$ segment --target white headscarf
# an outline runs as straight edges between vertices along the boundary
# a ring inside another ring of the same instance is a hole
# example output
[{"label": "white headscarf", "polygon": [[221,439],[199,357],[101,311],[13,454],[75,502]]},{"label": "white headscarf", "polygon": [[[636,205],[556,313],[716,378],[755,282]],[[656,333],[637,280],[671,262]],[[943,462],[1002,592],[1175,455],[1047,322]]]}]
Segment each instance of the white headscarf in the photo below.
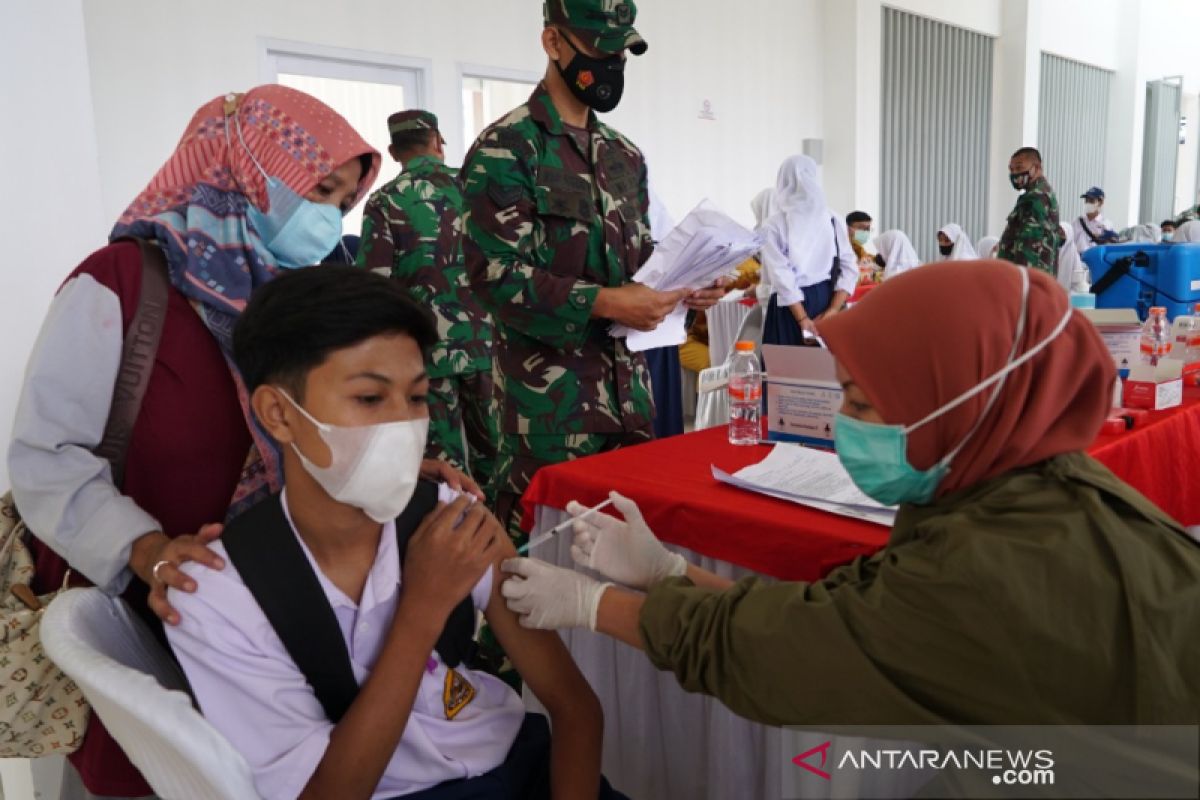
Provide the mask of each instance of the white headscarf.
[{"label": "white headscarf", "polygon": [[1158,225],[1146,223],[1148,224],[1139,224],[1128,231],[1128,241],[1133,242],[1158,243],[1161,242],[1161,230]]},{"label": "white headscarf", "polygon": [[760,229],[765,221],[775,213],[778,209],[775,202],[775,189],[771,186],[759,192],[752,200],[750,204],[755,217],[755,230]]},{"label": "white headscarf", "polygon": [[1000,241],[998,237],[990,236],[985,236],[978,241],[975,248],[979,258],[990,259],[994,257],[994,252]]},{"label": "white headscarf", "polygon": [[883,258],[885,262],[883,278],[885,280],[920,266],[922,262],[905,233],[899,230],[888,230],[876,237],[873,243],[876,250]]},{"label": "white headscarf", "polygon": [[1057,263],[1057,279],[1059,283],[1065,290],[1082,292],[1087,291],[1089,284],[1087,269],[1080,256],[1074,241],[1073,226],[1069,223],[1059,223],[1065,234],[1065,244],[1060,248]]},{"label": "white headscarf", "polygon": [[967,236],[959,224],[949,223],[937,232],[944,235],[951,241],[953,248],[949,256],[945,256],[940,260],[975,260],[979,257]]},{"label": "white headscarf", "polygon": [[809,156],[795,155],[784,161],[779,170],[773,201],[775,212],[766,219],[762,227],[771,230],[787,247],[787,258],[800,274],[827,274],[836,255],[834,230],[831,224],[832,212],[828,207],[818,175],[818,165]]},{"label": "white headscarf", "polygon": [[1193,243],[1200,242],[1200,220],[1192,220],[1181,225],[1176,230],[1172,240],[1175,243]]}]

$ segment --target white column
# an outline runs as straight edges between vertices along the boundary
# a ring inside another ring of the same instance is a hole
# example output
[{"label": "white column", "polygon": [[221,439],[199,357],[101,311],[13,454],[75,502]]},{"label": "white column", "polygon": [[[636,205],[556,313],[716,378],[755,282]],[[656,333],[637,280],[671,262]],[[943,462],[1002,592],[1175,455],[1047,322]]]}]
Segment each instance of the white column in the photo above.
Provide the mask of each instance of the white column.
[{"label": "white column", "polygon": [[1141,20],[1143,0],[1126,0],[1127,8],[1123,15],[1123,46],[1116,50],[1117,65],[1112,78],[1109,106],[1107,153],[1105,169],[1106,191],[1105,212],[1118,229],[1137,223],[1140,198],[1145,106],[1145,79],[1139,75],[1143,34]]},{"label": "white column", "polygon": [[830,206],[843,215],[857,208],[877,217],[879,209],[880,177],[882,9],[880,0],[826,0],[823,4],[823,40],[825,48],[823,89],[824,147],[823,171],[824,185]]},{"label": "white column", "polygon": [[[1013,152],[1023,146],[1037,146],[1040,81],[1042,0],[1006,0],[1001,7],[1002,21],[1001,33],[995,44],[992,115],[991,165],[988,231],[998,236],[1016,199],[1016,194],[1009,184],[1007,165]],[[1049,177],[1053,185],[1053,165],[1048,165]]]}]

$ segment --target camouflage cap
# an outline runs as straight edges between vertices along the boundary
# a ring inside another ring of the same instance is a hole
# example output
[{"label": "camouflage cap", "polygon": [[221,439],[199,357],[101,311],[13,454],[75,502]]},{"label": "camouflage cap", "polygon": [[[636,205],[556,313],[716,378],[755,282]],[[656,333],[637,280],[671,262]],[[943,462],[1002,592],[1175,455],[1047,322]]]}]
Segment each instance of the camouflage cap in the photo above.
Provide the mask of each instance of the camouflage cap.
[{"label": "camouflage cap", "polygon": [[437,116],[428,111],[413,109],[395,113],[387,118],[389,134],[394,134],[425,130],[439,132]]},{"label": "camouflage cap", "polygon": [[637,13],[635,0],[544,0],[544,23],[561,25],[577,35],[587,44],[604,53],[614,54],[628,49],[635,55],[643,55],[649,46],[633,26]]}]

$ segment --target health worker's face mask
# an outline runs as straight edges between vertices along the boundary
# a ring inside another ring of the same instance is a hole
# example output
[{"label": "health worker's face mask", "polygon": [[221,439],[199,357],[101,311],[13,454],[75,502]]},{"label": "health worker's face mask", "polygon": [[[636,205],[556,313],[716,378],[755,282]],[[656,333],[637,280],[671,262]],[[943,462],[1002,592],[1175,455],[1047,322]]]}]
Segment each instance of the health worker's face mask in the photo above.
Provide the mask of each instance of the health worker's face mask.
[{"label": "health worker's face mask", "polygon": [[1085,202],[1084,207],[1085,213],[1090,214],[1097,213],[1100,209],[1100,203],[1096,202]]},{"label": "health worker's face mask", "polygon": [[869,230],[858,229],[854,231],[854,238],[857,243],[864,246],[870,241],[871,235]]},{"label": "health worker's face mask", "polygon": [[625,60],[622,53],[600,58],[591,57],[581,52],[570,40],[566,34],[560,31],[559,37],[574,51],[574,56],[565,68],[555,61],[557,68],[569,89],[576,98],[597,112],[603,113],[611,111],[617,107],[623,95]]},{"label": "health worker's face mask", "polygon": [[383,523],[396,519],[409,503],[419,479],[429,423],[428,417],[356,427],[335,426],[317,421],[285,391],[280,389],[281,394],[315,427],[332,454],[330,466],[323,468],[316,465],[305,456],[293,441],[292,446],[306,470],[335,501],[362,509],[374,522]]},{"label": "health worker's face mask", "polygon": [[[1008,364],[988,378],[914,424],[905,426],[865,422],[838,412],[836,416],[834,435],[837,456],[859,489],[882,504],[891,506],[903,503],[926,504],[933,498],[937,488],[949,472],[952,461],[972,438],[997,402],[1008,374],[1033,358],[1063,332],[1071,318],[1072,310],[1069,306],[1054,330],[1044,339],[1018,358],[1016,353],[1025,330],[1028,310],[1029,279],[1025,268],[1018,268],[1022,276],[1022,307]],[[909,434],[952,410],[992,385],[996,387],[975,423],[957,446],[927,470],[917,470],[909,463],[907,455]]]},{"label": "health worker's face mask", "polygon": [[[283,268],[292,269],[319,264],[341,242],[342,228],[342,215],[340,209],[333,205],[313,202],[299,195],[283,182],[268,174],[252,153],[244,140],[239,119],[234,113],[234,123],[240,143],[266,181],[269,209],[265,214],[252,203],[247,205],[247,217],[266,248]],[[228,116],[226,122],[226,136],[228,140]]]}]

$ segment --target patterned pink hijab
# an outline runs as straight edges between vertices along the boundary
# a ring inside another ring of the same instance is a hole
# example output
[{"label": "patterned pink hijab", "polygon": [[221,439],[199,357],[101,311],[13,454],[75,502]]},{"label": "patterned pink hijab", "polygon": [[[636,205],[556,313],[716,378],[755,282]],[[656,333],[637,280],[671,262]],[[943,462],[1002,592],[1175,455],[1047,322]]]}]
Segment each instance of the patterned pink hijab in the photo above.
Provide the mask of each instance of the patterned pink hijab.
[{"label": "patterned pink hijab", "polygon": [[231,517],[281,485],[278,454],[271,440],[260,430],[251,413],[243,383],[230,359],[232,329],[254,289],[273,278],[280,268],[247,218],[247,203],[268,212],[266,181],[254,162],[301,196],[309,194],[325,177],[352,158],[365,161],[356,199],[362,199],[380,167],[380,154],[368,145],[344,118],[316,98],[282,85],[263,85],[241,95],[227,95],[210,100],[196,112],[172,155],[124,212],[110,233],[110,240],[130,235],[158,241],[166,257],[171,283],[192,302],[227,357],[255,443],[230,509]]}]

